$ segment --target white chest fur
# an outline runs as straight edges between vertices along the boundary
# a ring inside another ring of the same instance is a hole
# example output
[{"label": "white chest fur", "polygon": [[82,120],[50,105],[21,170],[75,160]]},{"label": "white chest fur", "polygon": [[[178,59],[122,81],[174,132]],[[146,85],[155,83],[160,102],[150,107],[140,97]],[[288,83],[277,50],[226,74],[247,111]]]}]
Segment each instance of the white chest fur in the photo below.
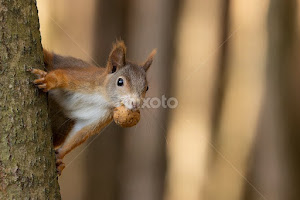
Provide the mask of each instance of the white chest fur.
[{"label": "white chest fur", "polygon": [[51,97],[55,99],[60,105],[64,110],[64,112],[68,117],[77,121],[84,121],[88,123],[91,123],[99,121],[104,120],[111,114],[111,107],[107,100],[100,94],[90,94],[76,93],[63,91],[59,89],[50,91]]}]

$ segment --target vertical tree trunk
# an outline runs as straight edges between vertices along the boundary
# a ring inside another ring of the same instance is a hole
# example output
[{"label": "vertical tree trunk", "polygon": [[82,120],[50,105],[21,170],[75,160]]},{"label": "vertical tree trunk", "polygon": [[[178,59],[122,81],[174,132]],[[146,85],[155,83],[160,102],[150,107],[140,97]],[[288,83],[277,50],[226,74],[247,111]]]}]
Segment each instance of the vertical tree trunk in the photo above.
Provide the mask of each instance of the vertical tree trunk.
[{"label": "vertical tree trunk", "polygon": [[0,107],[0,199],[60,199],[59,188],[56,176],[55,161],[54,152],[52,146],[50,126],[47,111],[46,96],[38,92],[31,83],[30,78],[31,75],[25,70],[29,67],[41,68],[43,64],[42,48],[40,40],[39,24],[36,4],[35,0],[14,1],[0,0]]},{"label": "vertical tree trunk", "polygon": [[[299,1],[293,0],[282,1],[278,0],[271,0],[269,8],[268,25],[268,39],[267,78],[266,82],[267,86],[260,124],[257,135],[253,158],[252,168],[249,176],[249,180],[266,195],[267,199],[279,200],[284,199],[294,200],[299,199],[300,175],[299,171],[300,161],[299,153],[300,137],[299,138],[300,127],[299,123],[300,117],[300,113],[299,76],[300,72],[299,61],[299,38],[297,38],[297,2]],[[259,195],[252,187],[248,187],[245,194],[245,199],[258,199]]]},{"label": "vertical tree trunk", "polygon": [[221,5],[222,9],[221,22],[221,40],[220,42],[222,46],[220,46],[220,57],[218,60],[218,66],[216,72],[216,82],[214,86],[214,96],[212,99],[213,103],[212,110],[212,119],[211,123],[212,125],[211,127],[212,139],[216,139],[221,118],[222,109],[222,105],[224,102],[226,88],[227,84],[228,74],[228,63],[227,65],[228,57],[228,41],[230,38],[229,32],[230,18],[230,0],[223,0]]},{"label": "vertical tree trunk", "polygon": [[[217,128],[213,128],[212,153],[208,156],[207,179],[204,189],[204,199],[224,199],[237,200],[242,198],[244,185],[248,185],[253,186],[243,177],[247,174],[249,156],[251,151],[258,121],[262,99],[264,82],[264,73],[266,49],[265,24],[263,23],[266,16],[267,4],[258,0],[249,1],[231,0],[230,5],[229,22],[230,26],[228,31],[228,35],[221,43],[226,42],[228,46],[227,48],[226,69],[226,84],[223,92],[224,96],[221,105],[215,104],[217,111],[214,124]],[[220,82],[223,80],[216,80]]]},{"label": "vertical tree trunk", "polygon": [[176,45],[176,55],[174,59],[175,64],[172,85],[173,95],[177,98],[179,103],[177,108],[170,111],[170,120],[167,150],[168,161],[167,180],[167,188],[164,199],[167,200],[179,200],[186,199],[190,200],[209,199],[207,198],[202,198],[201,190],[205,182],[205,165],[209,149],[210,131],[210,120],[212,117],[212,95],[217,64],[219,41],[221,4],[224,4],[220,1],[192,0],[181,1],[180,8],[180,14],[177,28]]}]

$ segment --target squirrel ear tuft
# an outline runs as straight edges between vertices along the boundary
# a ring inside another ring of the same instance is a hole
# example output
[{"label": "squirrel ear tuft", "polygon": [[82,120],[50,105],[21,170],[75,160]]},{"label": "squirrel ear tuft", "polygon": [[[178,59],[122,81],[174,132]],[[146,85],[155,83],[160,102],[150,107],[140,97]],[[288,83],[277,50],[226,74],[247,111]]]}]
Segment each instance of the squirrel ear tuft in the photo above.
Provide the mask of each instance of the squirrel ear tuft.
[{"label": "squirrel ear tuft", "polygon": [[116,41],[116,43],[114,44],[109,56],[108,65],[108,70],[112,73],[114,72],[121,67],[125,65],[126,47],[123,41]]},{"label": "squirrel ear tuft", "polygon": [[143,65],[144,70],[147,71],[151,65],[153,61],[154,57],[156,54],[157,50],[156,49],[152,50],[152,51]]}]

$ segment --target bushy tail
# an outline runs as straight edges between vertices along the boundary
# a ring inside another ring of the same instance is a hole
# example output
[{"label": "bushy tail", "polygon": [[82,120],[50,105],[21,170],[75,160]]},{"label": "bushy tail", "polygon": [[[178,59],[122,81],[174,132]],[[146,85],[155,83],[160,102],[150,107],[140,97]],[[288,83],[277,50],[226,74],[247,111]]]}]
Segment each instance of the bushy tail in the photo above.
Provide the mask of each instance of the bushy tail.
[{"label": "bushy tail", "polygon": [[50,52],[45,49],[43,49],[44,58],[44,62],[45,66],[48,71],[52,69],[53,67],[53,53]]}]

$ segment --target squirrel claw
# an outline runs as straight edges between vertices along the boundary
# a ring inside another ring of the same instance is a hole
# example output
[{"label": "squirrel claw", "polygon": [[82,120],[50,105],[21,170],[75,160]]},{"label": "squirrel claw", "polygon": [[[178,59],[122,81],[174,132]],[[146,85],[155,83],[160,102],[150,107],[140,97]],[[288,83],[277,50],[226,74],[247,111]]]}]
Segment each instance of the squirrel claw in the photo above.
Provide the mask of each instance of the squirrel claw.
[{"label": "squirrel claw", "polygon": [[56,170],[58,175],[60,176],[62,172],[65,167],[65,165],[62,161],[62,159],[57,159],[56,162]]},{"label": "squirrel claw", "polygon": [[30,69],[29,71],[34,74],[38,76],[39,77],[45,77],[47,74],[48,73],[44,71],[39,69]]},{"label": "squirrel claw", "polygon": [[45,80],[44,76],[43,78],[37,79],[36,79],[32,82],[35,84],[39,84],[44,82]]},{"label": "squirrel claw", "polygon": [[43,84],[36,86],[40,89],[44,89],[47,88],[47,84],[43,83]]},{"label": "squirrel claw", "polygon": [[47,72],[44,71],[39,69],[31,69],[30,71],[31,73],[36,75],[38,78],[33,81],[34,85],[35,83],[39,89],[43,89],[44,92],[48,92],[51,89],[47,83],[47,81],[45,77],[46,77],[47,73]]},{"label": "squirrel claw", "polygon": [[62,160],[59,156],[60,156],[58,150],[55,151],[56,161],[56,170],[58,175],[60,176],[62,172],[65,167],[65,165]]},{"label": "squirrel claw", "polygon": [[65,165],[66,164],[62,163],[60,165],[56,167],[56,171],[59,176],[60,176],[62,172],[65,167]]}]

